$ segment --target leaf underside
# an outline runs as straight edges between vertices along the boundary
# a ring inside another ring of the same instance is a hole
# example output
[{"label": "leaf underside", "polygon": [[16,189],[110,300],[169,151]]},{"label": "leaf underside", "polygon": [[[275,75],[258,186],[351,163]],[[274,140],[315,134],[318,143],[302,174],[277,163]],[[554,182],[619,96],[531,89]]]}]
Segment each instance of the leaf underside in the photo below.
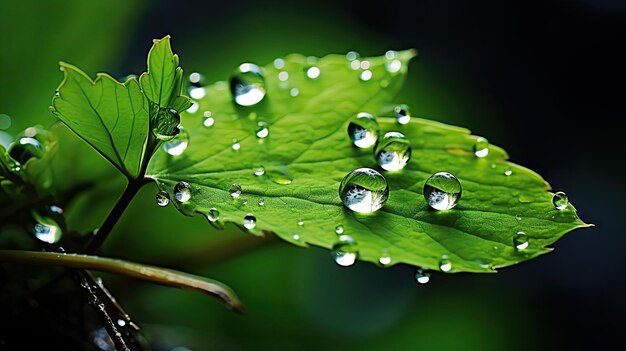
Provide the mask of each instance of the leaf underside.
[{"label": "leaf underside", "polygon": [[[258,105],[247,108],[234,106],[227,82],[218,82],[209,87],[196,112],[184,114],[182,123],[190,135],[189,146],[181,156],[171,156],[160,150],[151,161],[148,175],[174,200],[173,188],[178,181],[187,181],[193,188],[191,200],[183,203],[172,201],[185,215],[206,214],[213,208],[219,210],[220,218],[216,225],[229,221],[242,226],[245,215],[252,213],[257,219],[256,227],[248,231],[253,234],[274,233],[284,240],[299,246],[314,245],[330,249],[337,241],[336,226],[343,225],[344,233],[357,240],[360,260],[377,263],[382,256],[391,256],[391,264],[405,263],[429,269],[438,269],[441,259],[446,257],[453,263],[450,272],[488,272],[536,257],[551,250],[547,247],[569,231],[587,225],[578,218],[572,205],[561,211],[554,209],[548,184],[536,173],[506,161],[507,153],[493,144],[485,158],[478,158],[472,153],[476,138],[468,130],[414,117],[408,125],[400,125],[391,117],[378,117],[382,132],[399,131],[410,139],[414,154],[405,169],[394,173],[383,171],[377,166],[370,149],[357,149],[352,146],[346,132],[348,120],[358,112],[369,112],[377,116],[391,116],[388,105],[401,87],[412,51],[397,53],[402,66],[398,72],[388,72],[385,67],[386,57],[367,58],[373,78],[365,82],[359,78],[363,69],[352,69],[344,56],[330,55],[315,61],[300,55],[287,56],[282,70],[270,65],[264,67],[267,95]],[[338,184],[349,171],[360,167],[376,168],[386,176],[391,190],[389,200],[381,210],[371,215],[360,215],[345,209],[338,195]],[[457,206],[447,211],[435,211],[428,207],[422,193],[425,180],[437,171],[451,172],[460,179],[464,191]],[[521,230],[529,236],[529,246],[522,251],[515,248],[513,238]],[[266,139],[259,139],[254,135],[259,121],[268,122],[270,133]],[[239,198],[231,199],[229,189],[233,183],[240,184],[243,190]],[[313,65],[321,69],[318,79],[307,78],[306,69]],[[208,110],[216,123],[210,127],[203,126],[203,117]],[[290,184],[278,184],[276,175],[293,179]],[[254,176],[254,169],[260,166],[265,168],[264,176]],[[288,73],[288,79],[282,82],[278,77],[280,70]],[[240,151],[232,150],[233,138],[241,144]],[[292,97],[293,88],[298,89],[299,95]]]}]

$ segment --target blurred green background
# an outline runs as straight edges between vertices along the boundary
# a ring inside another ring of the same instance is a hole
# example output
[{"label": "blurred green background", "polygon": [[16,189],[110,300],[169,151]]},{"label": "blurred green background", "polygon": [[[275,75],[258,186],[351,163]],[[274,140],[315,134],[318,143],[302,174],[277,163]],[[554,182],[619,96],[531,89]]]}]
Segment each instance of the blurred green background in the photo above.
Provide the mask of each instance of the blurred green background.
[{"label": "blurred green background", "polygon": [[[420,56],[411,63],[407,84],[396,101],[410,104],[413,114],[469,128],[508,150],[513,160],[542,174],[556,189],[566,191],[585,221],[597,224],[593,229],[575,231],[556,243],[554,253],[492,275],[434,274],[428,286],[419,285],[413,280],[414,269],[402,265],[383,270],[365,262],[346,268],[336,266],[325,250],[296,248],[272,238],[258,239],[231,227],[224,231],[213,230],[203,219],[182,217],[172,206],[160,209],[154,202],[155,186],[143,188],[105,246],[105,255],[180,269],[218,279],[231,286],[245,302],[248,313],[239,317],[214,300],[193,293],[106,275],[104,280],[153,342],[156,350],[245,350],[270,349],[387,350],[474,350],[595,348],[615,340],[622,333],[619,324],[626,311],[624,300],[625,244],[622,225],[616,220],[624,210],[623,143],[620,129],[611,125],[624,117],[623,90],[616,78],[623,70],[623,45],[626,5],[617,1],[387,1],[368,6],[365,2],[321,0],[313,2],[247,1],[8,1],[0,2],[0,113],[11,116],[12,125],[5,131],[13,135],[33,124],[48,126],[55,121],[47,107],[62,77],[56,62],[68,61],[92,75],[101,70],[119,77],[143,71],[151,39],[171,34],[185,72],[199,71],[211,81],[227,79],[233,68],[244,60],[262,64],[292,52],[318,56],[355,50],[364,55],[380,55],[389,49],[418,48]],[[98,226],[120,193],[123,180],[111,174],[100,189],[67,208],[71,227],[85,231]],[[76,163],[76,178],[98,172],[111,172],[111,168],[94,153],[85,149]]]}]

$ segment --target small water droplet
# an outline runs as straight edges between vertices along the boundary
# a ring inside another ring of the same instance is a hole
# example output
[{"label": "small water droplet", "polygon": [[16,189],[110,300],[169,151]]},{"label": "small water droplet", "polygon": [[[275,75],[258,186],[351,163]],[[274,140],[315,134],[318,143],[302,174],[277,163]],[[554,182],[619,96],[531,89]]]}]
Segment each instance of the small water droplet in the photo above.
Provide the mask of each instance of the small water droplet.
[{"label": "small water droplet", "polygon": [[349,266],[353,265],[357,258],[359,253],[358,250],[358,245],[356,241],[351,237],[347,235],[341,235],[336,243],[332,247],[331,256],[338,265],[343,266]]},{"label": "small water droplet", "polygon": [[253,214],[249,213],[244,217],[243,222],[243,226],[247,229],[252,229],[256,227],[256,218]]},{"label": "small water droplet", "polygon": [[207,85],[207,81],[205,76],[198,72],[193,72],[188,76],[190,88],[191,87],[202,87]]},{"label": "small water droplet", "polygon": [[391,257],[389,254],[387,249],[383,249],[381,255],[378,260],[379,264],[385,267],[390,265],[392,261]]},{"label": "small water droplet", "polygon": [[203,114],[203,125],[206,127],[210,127],[214,125],[215,121],[213,117],[212,116],[212,112],[210,111],[205,111]]},{"label": "small water droplet", "polygon": [[401,70],[402,66],[402,62],[401,61],[397,59],[392,59],[394,60],[389,60],[386,62],[385,63],[385,68],[388,72],[393,73],[395,73]]},{"label": "small water droplet", "polygon": [[358,52],[354,51],[349,51],[346,55],[346,59],[349,61],[353,61],[360,57],[360,54]]},{"label": "small water droplet", "polygon": [[360,69],[360,60],[356,59],[350,62],[350,67],[352,70],[356,70]]},{"label": "small water droplet", "polygon": [[260,206],[264,206],[265,204],[265,200],[262,198],[258,200],[258,205]]},{"label": "small water droplet", "polygon": [[265,80],[261,68],[255,64],[249,63],[243,63],[238,68],[234,75],[230,79],[230,87],[234,102],[241,106],[253,106],[260,102],[266,96],[265,85]]},{"label": "small water droplet", "polygon": [[339,196],[345,206],[351,210],[360,213],[372,213],[383,207],[387,200],[389,195],[389,187],[387,181],[384,176],[375,170],[368,168],[359,168],[348,173],[341,182],[339,188]]},{"label": "small water droplet", "polygon": [[292,237],[294,240],[299,241],[300,239],[300,235],[298,234],[293,234]]},{"label": "small water droplet", "polygon": [[176,200],[180,202],[185,202],[190,200],[191,198],[192,193],[192,189],[189,183],[182,181],[180,181],[175,185],[173,189]]},{"label": "small water droplet", "polygon": [[303,219],[299,218],[297,222],[298,227],[299,226],[303,226],[304,224],[304,223]]},{"label": "small water droplet", "polygon": [[384,79],[380,81],[380,85],[383,89],[384,88],[388,87],[389,83],[389,81],[385,79]]},{"label": "small water droplet", "polygon": [[159,191],[156,195],[156,202],[158,206],[163,207],[167,206],[169,204],[170,200],[169,194],[165,191]]},{"label": "small water droplet", "polygon": [[263,176],[265,174],[265,170],[263,166],[259,166],[254,168],[253,173],[256,176]]},{"label": "small water droplet", "polygon": [[208,213],[207,216],[207,218],[211,223],[219,221],[220,217],[220,212],[215,208],[211,208]]},{"label": "small water droplet", "polygon": [[369,70],[365,70],[361,72],[360,77],[359,75],[360,80],[365,81],[369,81],[372,77],[373,75],[371,71]]},{"label": "small water droplet", "polygon": [[394,107],[394,112],[398,123],[402,125],[408,124],[409,123],[411,118],[411,114],[408,105],[404,104],[401,104]]},{"label": "small water droplet", "polygon": [[58,243],[61,240],[63,232],[63,228],[65,228],[65,220],[63,216],[63,210],[59,207],[55,205],[47,206],[39,207],[31,211],[31,215],[32,221],[30,225],[30,230],[38,240],[50,244]]},{"label": "small water droplet", "polygon": [[236,151],[240,150],[241,146],[238,140],[239,139],[233,138],[231,148],[235,151]]},{"label": "small water droplet", "polygon": [[198,100],[203,98],[206,94],[206,89],[203,87],[190,87],[189,92],[189,96],[193,99],[194,99]]},{"label": "small water droplet", "polygon": [[489,143],[487,139],[483,137],[478,137],[475,142],[473,149],[476,157],[481,158],[486,157],[489,153]]},{"label": "small water droplet", "polygon": [[123,327],[127,325],[125,324],[127,324],[125,320],[121,319],[118,319],[117,322],[118,326]]},{"label": "small water droplet", "polygon": [[449,258],[446,257],[448,256],[443,256],[439,263],[439,269],[443,272],[447,272],[451,271],[452,267],[452,263]]},{"label": "small water droplet", "polygon": [[491,166],[492,169],[495,169],[497,167],[495,163],[492,163]]},{"label": "small water droplet", "polygon": [[241,195],[242,191],[242,187],[238,184],[234,183],[230,186],[229,190],[229,194],[233,199],[237,198]]},{"label": "small water droplet", "polygon": [[263,121],[259,121],[257,125],[257,128],[255,133],[257,138],[262,139],[268,137],[269,133],[269,127],[267,123]]},{"label": "small water droplet", "polygon": [[517,216],[516,214],[516,219],[518,222],[522,220],[522,217],[518,214]]},{"label": "small water droplet", "polygon": [[554,194],[552,201],[554,206],[557,210],[563,210],[567,208],[569,203],[569,201],[568,197],[565,192],[559,191]]},{"label": "small water droplet", "polygon": [[398,171],[403,169],[411,158],[412,151],[409,140],[401,133],[397,132],[389,132],[384,135],[382,139],[377,142],[374,151],[375,158],[382,169],[389,171]]},{"label": "small water droplet", "polygon": [[369,61],[365,60],[364,60],[360,62],[360,68],[364,70],[368,70],[369,69],[371,65]]},{"label": "small water droplet", "polygon": [[417,282],[421,284],[427,284],[430,280],[430,273],[425,271],[422,269],[418,269],[416,272],[415,277]]},{"label": "small water droplet", "polygon": [[374,116],[365,112],[359,113],[351,119],[347,129],[348,135],[353,144],[354,145],[360,148],[366,148],[370,147],[376,143],[380,130],[380,128]]},{"label": "small water droplet", "polygon": [[299,89],[296,88],[292,88],[290,91],[290,95],[293,97],[295,97],[299,95]]},{"label": "small water droplet", "polygon": [[288,72],[284,71],[280,71],[278,75],[279,80],[285,82],[283,81],[287,81],[289,79],[289,75]]},{"label": "small water droplet", "polygon": [[293,179],[287,170],[275,169],[276,170],[267,171],[266,174],[269,179],[273,182],[280,185],[288,185],[292,183]]},{"label": "small water droplet", "polygon": [[504,173],[505,176],[509,176],[513,174],[511,173],[513,173],[511,169],[509,168],[510,169],[506,169]]},{"label": "small water droplet", "polygon": [[276,69],[280,69],[284,68],[285,64],[285,60],[281,58],[276,58],[273,62],[273,64]]},{"label": "small water droplet", "polygon": [[20,164],[23,165],[32,158],[40,158],[44,156],[45,150],[44,146],[36,139],[32,137],[23,137],[11,144],[10,144],[7,151],[9,155],[14,160]]},{"label": "small water droplet", "polygon": [[246,206],[248,203],[249,202],[245,199],[241,202],[243,206]]},{"label": "small water droplet", "polygon": [[385,54],[385,58],[388,60],[392,60],[398,57],[398,52],[393,50],[388,50]]},{"label": "small water droplet", "polygon": [[164,151],[173,156],[178,156],[182,154],[188,146],[189,142],[189,133],[181,126],[179,126],[179,133],[172,139],[163,143],[162,147]]},{"label": "small water droplet", "polygon": [[338,235],[340,235],[344,233],[344,226],[342,225],[337,225],[335,228],[335,233]]},{"label": "small water droplet", "polygon": [[448,210],[456,206],[462,194],[462,189],[459,180],[453,175],[447,172],[439,172],[432,175],[425,183],[423,193],[428,205],[432,208],[438,210]]},{"label": "small water droplet", "polygon": [[519,230],[513,238],[513,243],[517,250],[521,251],[526,249],[529,245],[529,240],[528,235],[524,232]]},{"label": "small water droplet", "polygon": [[306,72],[307,77],[311,79],[317,79],[320,75],[321,72],[319,68],[315,66],[311,66],[313,67],[308,68]]},{"label": "small water droplet", "polygon": [[196,113],[199,109],[199,105],[196,101],[192,101],[192,105],[186,110],[188,113],[192,114]]}]

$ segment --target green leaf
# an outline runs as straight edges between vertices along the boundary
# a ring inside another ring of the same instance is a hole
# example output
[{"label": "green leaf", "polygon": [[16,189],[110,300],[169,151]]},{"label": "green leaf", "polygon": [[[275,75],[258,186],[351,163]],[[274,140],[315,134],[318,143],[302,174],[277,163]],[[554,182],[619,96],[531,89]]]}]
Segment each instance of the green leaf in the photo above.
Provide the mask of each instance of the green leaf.
[{"label": "green leaf", "polygon": [[[344,56],[331,55],[314,62],[300,55],[289,56],[283,69],[265,66],[267,97],[253,108],[239,108],[233,105],[227,82],[219,82],[209,88],[196,113],[183,115],[183,124],[190,135],[188,147],[180,157],[158,152],[149,167],[150,177],[174,199],[173,188],[180,180],[192,185],[191,200],[183,203],[172,201],[186,215],[207,214],[214,208],[220,213],[220,221],[242,225],[244,217],[250,212],[257,218],[256,227],[249,230],[252,234],[272,232],[288,242],[301,246],[310,244],[330,249],[338,240],[335,227],[343,224],[344,233],[357,240],[360,260],[378,263],[382,256],[391,256],[391,264],[406,263],[428,269],[438,269],[442,258],[447,257],[452,263],[451,272],[493,272],[495,268],[512,265],[550,251],[547,247],[567,232],[586,225],[578,218],[572,205],[562,212],[553,208],[547,183],[536,173],[506,161],[507,153],[497,146],[491,146],[487,157],[477,158],[472,151],[476,138],[465,129],[416,118],[406,125],[398,125],[395,118],[378,117],[382,132],[399,131],[411,140],[413,155],[405,169],[397,173],[383,172],[391,189],[388,202],[379,212],[368,216],[356,214],[344,208],[338,194],[339,183],[348,172],[360,167],[378,168],[370,149],[357,149],[352,146],[346,132],[348,121],[356,113],[364,111],[379,116],[389,110],[389,103],[400,88],[412,51],[398,53],[402,66],[398,73],[390,73],[385,69],[386,57],[367,58],[373,78],[365,82],[359,79],[362,69],[352,70]],[[459,178],[463,187],[463,195],[456,207],[447,211],[434,211],[428,207],[422,194],[424,181],[437,171],[451,172]],[[518,231],[524,231],[530,239],[526,250],[516,250],[512,240]],[[255,137],[256,124],[262,120],[269,124],[269,138],[260,140]],[[230,198],[229,189],[234,182],[242,186],[242,195],[236,199]],[[307,78],[306,69],[312,65],[319,66],[321,73],[318,79]],[[210,111],[215,125],[205,128],[201,116]],[[266,168],[263,177],[252,173],[258,165]],[[234,137],[241,144],[240,151],[234,151],[231,147]],[[288,72],[288,81],[278,80],[280,70]],[[290,90],[299,89],[299,95],[291,97]]]},{"label": "green leaf", "polygon": [[61,68],[64,72],[64,79],[58,89],[59,94],[53,98],[51,109],[56,116],[80,137],[93,147],[122,172],[129,177],[133,177],[138,173],[148,133],[149,117],[149,110],[148,101],[143,94],[137,81],[132,78],[121,84],[107,74],[99,73],[94,81],[79,69],[66,63],[60,63]]},{"label": "green leaf", "polygon": [[144,93],[150,101],[163,108],[171,108],[180,111],[186,110],[191,104],[189,99],[181,96],[183,72],[182,68],[178,67],[179,63],[179,56],[173,53],[171,48],[170,37],[167,36],[161,39],[155,39],[152,47],[148,55],[147,65],[148,71],[143,73],[140,78],[140,82]]}]

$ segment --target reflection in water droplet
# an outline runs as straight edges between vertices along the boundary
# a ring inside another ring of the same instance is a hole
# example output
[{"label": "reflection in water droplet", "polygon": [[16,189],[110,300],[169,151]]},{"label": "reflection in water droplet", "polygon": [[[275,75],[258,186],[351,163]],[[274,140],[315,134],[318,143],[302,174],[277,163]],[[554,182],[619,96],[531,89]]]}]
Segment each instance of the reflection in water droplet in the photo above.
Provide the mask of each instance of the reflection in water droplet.
[{"label": "reflection in water droplet", "polygon": [[255,64],[249,63],[245,63],[240,65],[235,73],[230,80],[230,87],[234,102],[241,106],[252,106],[260,102],[266,96],[265,87],[265,80],[261,68]]},{"label": "reflection in water droplet", "polygon": [[365,71],[361,72],[360,77],[359,75],[360,80],[365,81],[369,81],[372,77],[372,72],[369,70],[363,70]]},{"label": "reflection in water droplet", "polygon": [[337,225],[335,229],[335,233],[339,235],[343,234],[344,233],[344,229],[343,225]]},{"label": "reflection in water droplet", "polygon": [[205,111],[203,114],[203,125],[206,127],[210,127],[214,125],[214,119],[212,116],[212,112],[210,111]]},{"label": "reflection in water droplet", "polygon": [[397,59],[393,59],[386,62],[385,63],[385,68],[388,72],[393,73],[395,73],[401,70],[402,66],[402,62],[401,61]]},{"label": "reflection in water droplet", "polygon": [[239,139],[233,138],[232,140],[232,144],[231,148],[235,151],[236,151],[240,150],[241,146],[238,140]]},{"label": "reflection in water droplet", "polygon": [[299,89],[296,88],[292,88],[290,91],[290,95],[293,97],[295,97],[299,95]]},{"label": "reflection in water droplet", "polygon": [[567,208],[569,203],[569,201],[568,197],[565,192],[559,191],[554,194],[552,201],[554,206],[557,210],[563,210]]},{"label": "reflection in water droplet", "polygon": [[11,158],[20,164],[23,165],[32,158],[40,158],[44,156],[45,150],[43,145],[36,139],[32,137],[22,137],[17,141],[9,145],[7,152]]},{"label": "reflection in water droplet", "polygon": [[252,229],[256,227],[256,218],[253,214],[249,213],[244,217],[243,222],[243,226],[247,229]]},{"label": "reflection in water droplet", "polygon": [[191,198],[192,193],[192,189],[189,183],[182,181],[180,181],[175,185],[173,189],[176,200],[180,202],[185,202],[190,200]]},{"label": "reflection in water droplet", "polygon": [[254,168],[253,173],[256,176],[263,176],[265,174],[265,170],[263,166],[259,166]]},{"label": "reflection in water droplet", "polygon": [[395,106],[394,111],[398,123],[404,125],[409,123],[411,118],[411,116],[408,105],[404,104],[400,104],[400,105]]},{"label": "reflection in water droplet", "polygon": [[267,123],[263,121],[259,121],[257,125],[257,128],[255,133],[257,138],[262,139],[268,137],[269,133],[269,128]]},{"label": "reflection in water droplet", "polygon": [[384,176],[375,170],[368,168],[360,168],[352,171],[345,176],[341,182],[339,188],[339,196],[345,206],[350,210],[361,213],[372,213],[383,207],[387,200],[389,195],[389,187],[387,181]]},{"label": "reflection in water droplet", "polygon": [[233,199],[237,198],[241,195],[242,191],[242,187],[238,184],[234,183],[230,186],[229,190],[229,194]]},{"label": "reflection in water droplet", "polygon": [[529,245],[529,240],[528,235],[524,232],[519,230],[513,238],[513,243],[517,250],[521,251],[526,249]]},{"label": "reflection in water droplet", "polygon": [[449,272],[452,268],[452,263],[445,255],[440,261],[439,263],[439,267],[442,272]]},{"label": "reflection in water droplet", "polygon": [[506,169],[504,173],[505,176],[509,176],[513,174],[511,173],[513,173],[511,169],[509,168],[510,169]]},{"label": "reflection in water droplet", "polygon": [[284,68],[285,64],[285,60],[281,58],[276,58],[273,62],[273,64],[276,69],[280,69]]},{"label": "reflection in water droplet", "polygon": [[164,151],[173,156],[178,156],[182,154],[188,146],[189,142],[189,133],[181,126],[179,126],[179,133],[172,139],[163,143],[162,147]]},{"label": "reflection in water droplet", "polygon": [[346,54],[346,58],[348,61],[352,61],[360,57],[360,54],[358,52],[354,51],[350,51]]},{"label": "reflection in water droplet", "polygon": [[398,171],[403,169],[406,165],[411,157],[412,150],[409,141],[402,133],[396,132],[389,132],[384,135],[382,139],[377,142],[374,151],[375,158],[382,169],[389,171]]},{"label": "reflection in water droplet", "polygon": [[476,157],[481,158],[485,157],[488,155],[489,151],[489,143],[487,139],[483,137],[478,137],[475,142],[474,147],[474,153]]},{"label": "reflection in water droplet", "polygon": [[258,205],[260,206],[264,206],[265,204],[265,200],[262,198],[258,200]]},{"label": "reflection in water droplet", "polygon": [[321,72],[319,68],[314,66],[309,68],[308,68],[306,72],[307,77],[311,79],[317,79],[320,75]]},{"label": "reflection in water droplet", "polygon": [[170,200],[169,194],[165,191],[159,191],[156,195],[156,202],[158,206],[163,207],[167,206],[169,204]]},{"label": "reflection in water droplet", "polygon": [[416,272],[415,277],[417,282],[421,284],[427,284],[430,280],[430,273],[423,271],[425,270],[419,269]]},{"label": "reflection in water droplet", "polygon": [[220,217],[220,212],[215,208],[211,208],[208,213],[207,215],[207,219],[211,222],[214,222],[219,221]]},{"label": "reflection in water droplet", "polygon": [[462,189],[459,180],[452,174],[445,172],[439,172],[432,175],[425,183],[423,193],[428,205],[432,208],[438,210],[448,210],[456,206],[462,194]]},{"label": "reflection in water droplet", "polygon": [[351,237],[347,235],[341,235],[336,243],[332,247],[331,256],[338,265],[343,266],[351,266],[356,260],[358,256],[358,245],[356,241]]},{"label": "reflection in water droplet", "polygon": [[368,113],[361,112],[351,119],[347,129],[348,135],[353,144],[354,145],[360,148],[368,148],[375,144],[378,138],[380,128],[374,116]]}]

